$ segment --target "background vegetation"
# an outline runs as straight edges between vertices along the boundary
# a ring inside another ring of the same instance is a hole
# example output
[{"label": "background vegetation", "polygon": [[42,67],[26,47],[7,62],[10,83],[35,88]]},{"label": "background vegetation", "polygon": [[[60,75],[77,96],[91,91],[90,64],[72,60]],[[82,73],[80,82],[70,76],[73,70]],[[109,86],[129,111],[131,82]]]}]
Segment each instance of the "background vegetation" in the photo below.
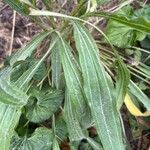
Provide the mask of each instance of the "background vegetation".
[{"label": "background vegetation", "polygon": [[[121,0],[119,1],[99,0],[56,1],[50,0],[37,1],[35,0],[5,0],[5,3],[12,7],[14,14],[13,18],[16,18],[16,12],[25,18],[29,18],[38,32],[24,47],[13,53],[13,42],[15,30],[15,19],[13,19],[12,33],[8,55],[0,72],[0,149],[5,150],[9,149],[16,150],[43,150],[52,149],[57,150],[61,149],[84,150],[116,150],[135,149],[144,150],[149,148],[149,122],[150,108],[149,91],[150,77],[149,62],[150,46],[149,42],[150,26],[150,8],[147,1]],[[23,28],[21,23],[18,28]]]}]

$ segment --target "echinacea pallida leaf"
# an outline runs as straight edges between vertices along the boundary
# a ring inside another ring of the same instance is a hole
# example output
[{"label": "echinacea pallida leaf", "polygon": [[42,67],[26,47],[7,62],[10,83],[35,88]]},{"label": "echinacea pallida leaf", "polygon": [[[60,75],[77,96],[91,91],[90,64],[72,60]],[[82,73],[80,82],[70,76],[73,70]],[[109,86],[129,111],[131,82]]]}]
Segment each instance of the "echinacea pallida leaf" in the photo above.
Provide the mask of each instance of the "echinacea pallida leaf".
[{"label": "echinacea pallida leaf", "polygon": [[127,93],[125,97],[125,98],[124,102],[127,108],[132,115],[137,116],[146,116],[144,117],[149,116],[150,116],[150,111],[141,112],[139,108],[135,105],[128,93]]},{"label": "echinacea pallida leaf", "polygon": [[[4,108],[0,110],[2,111],[1,113],[3,116],[0,116],[0,120],[3,120],[1,121],[0,122],[0,137],[4,137],[0,139],[0,149],[3,149],[8,150],[9,148],[10,143],[10,139],[12,136],[14,129],[16,126],[19,120],[19,118],[21,114],[21,110],[23,106],[19,107],[13,107],[10,105],[6,105],[2,103],[0,103],[0,107],[2,107]],[[15,83],[15,86],[18,87],[18,90],[24,90],[29,81],[31,80],[33,76],[36,72],[38,68],[46,57],[48,56],[51,50],[54,45],[55,41],[51,44],[49,49],[48,50],[44,55],[38,62],[39,63],[35,64],[24,73],[23,74]],[[27,103],[26,99],[22,99],[23,102],[24,100],[24,103]],[[7,128],[6,132],[3,131],[4,128]],[[6,136],[9,135],[9,138]],[[25,59],[27,56],[24,57],[24,58]],[[9,123],[8,125],[8,121],[9,119]],[[7,116],[7,118],[5,117],[4,116]],[[25,96],[24,98],[26,98]],[[6,92],[7,94],[7,91]]]},{"label": "echinacea pallida leaf", "polygon": [[69,137],[72,143],[74,141],[79,141],[83,139],[84,137],[85,139],[85,136],[82,131],[80,124],[77,118],[77,114],[76,114],[74,105],[71,98],[70,94],[68,90],[66,90],[65,99],[64,112],[64,116],[67,126],[69,134]]},{"label": "echinacea pallida leaf", "polygon": [[89,107],[87,104],[86,97],[83,90],[82,85],[82,78],[81,73],[79,69],[79,66],[72,53],[72,49],[66,41],[60,36],[60,38],[57,42],[56,44],[58,45],[58,49],[60,52],[61,60],[64,73],[66,84],[68,91],[69,95],[70,93],[70,98],[77,114],[78,120],[86,129],[91,122],[89,115],[90,117],[90,112]]},{"label": "echinacea pallida leaf", "polygon": [[15,83],[15,85],[19,87],[21,89],[25,91],[27,86],[28,86],[28,84],[39,68],[43,62],[50,53],[55,44],[57,40],[57,39],[55,40],[51,43],[50,44],[49,49],[47,51],[40,60],[34,63],[33,64],[30,68],[29,66],[29,69],[23,73]]},{"label": "echinacea pallida leaf", "polygon": [[124,63],[120,60],[118,58],[117,62],[118,66],[117,71],[118,69],[117,75],[118,73],[116,80],[116,103],[118,112],[119,112],[121,107],[123,104],[123,103],[127,90],[130,78],[129,72],[127,68]]},{"label": "echinacea pallida leaf", "polygon": [[30,136],[32,137],[27,138],[26,136],[24,137],[20,137],[16,134],[13,138],[11,144],[10,150],[50,150],[52,147],[53,138],[52,131],[48,129],[43,127],[40,127],[35,130],[35,132]]},{"label": "echinacea pallida leaf", "polygon": [[33,52],[38,46],[47,35],[48,37],[49,32],[43,32],[33,38],[31,42],[28,43],[25,47],[20,50],[17,51],[11,59],[10,61],[10,65],[13,66],[15,62],[16,63],[18,61],[24,60],[28,57],[31,56],[31,55]]},{"label": "echinacea pallida leaf", "polygon": [[55,122],[55,116],[53,115],[52,119],[52,123],[53,137],[53,150],[60,150],[59,144],[56,137],[56,133]]},{"label": "echinacea pallida leaf", "polygon": [[65,139],[67,139],[68,133],[68,131],[66,123],[63,115],[58,117],[57,116],[55,123],[55,133],[57,136],[57,138],[58,136],[60,140],[61,138],[64,142]]},{"label": "echinacea pallida leaf", "polygon": [[27,112],[26,117],[32,122],[36,123],[44,121],[51,117],[59,108],[60,104],[61,105],[64,95],[63,97],[63,92],[59,90],[46,90],[48,91],[43,90],[35,89],[35,87],[31,89],[29,95],[31,96],[27,105],[26,106]]},{"label": "echinacea pallida leaf", "polygon": [[144,94],[136,84],[132,81],[131,80],[128,86],[131,93],[132,94],[137,98],[137,100],[141,102],[148,111],[150,111],[150,100],[147,96],[147,95]]},{"label": "echinacea pallida leaf", "polygon": [[0,150],[9,150],[10,146],[10,142],[14,132],[14,128],[15,128],[19,120],[21,113],[21,109],[17,107],[11,105],[7,105],[0,102]]},{"label": "echinacea pallida leaf", "polygon": [[0,102],[4,103],[5,104],[16,106],[24,106],[26,104],[28,97],[28,96],[16,87],[5,80],[4,79],[0,79]]},{"label": "echinacea pallida leaf", "polygon": [[104,150],[124,150],[125,148],[124,144],[122,140],[121,127],[119,118],[116,107],[114,105],[114,99],[113,99],[111,94],[111,90],[109,87],[106,74],[99,57],[98,50],[98,49],[94,40],[85,27],[76,22],[75,24],[74,22],[74,34],[76,46],[77,49],[79,54],[79,60],[82,72],[84,87],[84,91],[87,97],[88,102],[91,109],[93,118],[96,125],[97,132],[99,136],[103,146]]},{"label": "echinacea pallida leaf", "polygon": [[29,10],[27,5],[24,4],[18,0],[6,0],[4,1],[10,5],[10,7],[11,7],[19,13],[23,14],[24,15],[28,15],[29,14]]},{"label": "echinacea pallida leaf", "polygon": [[27,103],[28,97],[28,96],[19,89],[13,85],[10,84],[9,81],[8,82],[2,74],[0,81],[0,86],[1,90],[0,93],[0,124],[0,149],[9,150],[10,142],[10,140],[13,135],[14,129],[16,126],[19,120],[21,113],[21,108]]},{"label": "echinacea pallida leaf", "polygon": [[61,87],[61,83],[62,69],[61,58],[59,46],[56,44],[55,44],[51,54],[51,61],[52,75],[52,86],[58,88],[56,89],[60,89]]},{"label": "echinacea pallida leaf", "polygon": [[91,12],[93,13],[89,13],[84,16],[85,17],[90,17],[94,16],[99,17],[103,17],[114,20],[115,21],[125,25],[139,31],[143,32],[147,34],[150,34],[150,30],[149,25],[150,27],[150,21],[147,20],[141,17],[136,19],[129,19],[124,16],[107,13],[103,12]]},{"label": "echinacea pallida leaf", "polygon": [[92,146],[90,147],[93,147],[94,150],[103,150],[103,147],[98,143],[91,138],[87,138],[88,143]]}]

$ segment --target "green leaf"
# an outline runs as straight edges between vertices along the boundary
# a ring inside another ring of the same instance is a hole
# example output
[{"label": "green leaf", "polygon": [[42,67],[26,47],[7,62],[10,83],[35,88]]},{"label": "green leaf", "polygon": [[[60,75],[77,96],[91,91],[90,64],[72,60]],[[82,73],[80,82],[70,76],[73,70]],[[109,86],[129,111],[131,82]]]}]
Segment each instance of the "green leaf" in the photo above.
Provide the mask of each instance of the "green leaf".
[{"label": "green leaf", "polygon": [[56,138],[56,134],[55,121],[55,116],[53,115],[52,119],[52,123],[53,137],[53,150],[60,150],[59,144]]},{"label": "green leaf", "polygon": [[60,41],[59,39],[57,43],[56,43],[59,47],[61,57],[62,65],[64,71],[65,81],[66,79],[66,84],[70,98],[74,106],[75,110],[77,114],[78,120],[84,128],[90,127],[89,126],[90,123],[91,125],[90,112],[89,107],[88,107],[85,94],[84,93],[82,86],[82,78],[80,70],[78,63],[75,59],[72,53],[71,52],[73,51],[71,47],[67,44],[68,43],[61,38],[63,37],[60,37]]},{"label": "green leaf", "polygon": [[12,137],[14,133],[14,129],[16,126],[19,120],[21,113],[21,108],[13,107],[15,106],[8,105],[1,103],[0,104],[0,149],[3,150],[9,150],[10,146],[10,142]]},{"label": "green leaf", "polygon": [[16,62],[17,65],[13,67],[13,68],[10,74],[10,81],[14,83],[15,82],[19,79],[24,72],[29,68],[28,61],[22,61],[17,64]]},{"label": "green leaf", "polygon": [[135,42],[136,40],[140,40],[140,41],[144,39],[146,35],[147,34],[144,34],[129,27],[120,23],[111,20],[108,24],[107,26],[106,33],[107,36],[112,44],[118,47],[124,47],[122,48],[132,46]]},{"label": "green leaf", "polygon": [[141,47],[144,49],[150,50],[150,36],[147,36],[144,40],[140,42]]},{"label": "green leaf", "polygon": [[96,0],[97,4],[99,5],[104,4],[112,1],[110,0]]},{"label": "green leaf", "polygon": [[28,84],[32,78],[36,73],[39,68],[43,62],[50,53],[52,49],[57,41],[57,39],[55,40],[50,44],[49,48],[45,54],[43,56],[38,62],[34,62],[34,63],[27,71],[23,73],[21,77],[15,82],[15,85],[19,87],[20,89],[25,90]]},{"label": "green leaf", "polygon": [[77,115],[75,112],[75,107],[72,106],[74,106],[70,95],[68,91],[66,91],[65,99],[64,112],[64,117],[67,124],[67,126],[69,134],[69,138],[71,142],[75,141],[79,141],[85,138],[85,136],[83,132],[82,131],[80,124],[78,120]]},{"label": "green leaf", "polygon": [[[138,31],[143,32],[147,34],[150,34],[150,30],[149,25],[150,27],[150,21],[146,20],[145,18],[141,18],[133,19],[125,18],[127,17],[122,15],[118,15],[102,12],[91,12],[93,13],[89,13],[82,17],[90,17],[94,16],[99,17],[103,17],[114,20],[115,21],[119,23],[123,24],[132,28]],[[142,25],[141,23],[142,21]]]},{"label": "green leaf", "polygon": [[59,140],[60,138],[63,142],[66,138],[67,140],[68,131],[66,123],[63,116],[60,116],[56,118],[55,129],[55,131],[58,138],[59,136]]},{"label": "green leaf", "polygon": [[109,87],[106,74],[99,57],[98,50],[98,49],[95,42],[91,36],[88,32],[84,27],[77,23],[74,23],[74,32],[76,47],[79,53],[79,59],[82,71],[84,85],[84,90],[88,100],[88,102],[92,112],[93,118],[95,122],[97,131],[100,138],[102,142],[104,149],[109,150],[117,150],[115,149],[123,150],[126,148],[125,147],[122,140],[121,129],[120,121],[119,119],[119,115],[117,114],[117,110],[114,105],[114,99],[113,99],[111,94],[111,90]]},{"label": "green leaf", "polygon": [[[137,31],[134,29],[126,25],[120,23],[113,20],[109,20],[108,25],[107,23],[106,34],[112,44],[119,47],[127,47],[131,46],[138,40],[140,41],[144,39],[146,35],[147,34],[145,34],[141,32]],[[125,16],[130,19],[133,15],[133,10],[131,6],[128,6],[120,10],[116,13],[114,14],[121,16]],[[119,29],[121,30],[118,30]]]},{"label": "green leaf", "polygon": [[[45,76],[47,72],[46,66],[44,62],[43,61],[35,73],[33,77],[33,80],[42,80]],[[32,61],[29,65],[36,63],[38,63],[38,61],[40,60],[36,59]]]},{"label": "green leaf", "polygon": [[11,59],[10,61],[10,65],[13,66],[15,62],[16,63],[18,61],[24,60],[28,57],[31,56],[31,55],[33,52],[38,46],[46,36],[49,36],[47,35],[51,32],[43,32],[33,38],[25,47],[20,50],[17,51]]},{"label": "green leaf", "polygon": [[102,146],[91,138],[87,138],[88,143],[92,146],[90,147],[93,147],[94,150],[103,150]]},{"label": "green leaf", "polygon": [[145,19],[150,20],[150,8],[149,10],[150,5],[146,5],[140,9],[136,9],[138,10],[134,11],[134,15],[133,18],[147,18]]},{"label": "green leaf", "polygon": [[3,79],[0,79],[0,102],[4,103],[5,104],[17,106],[21,106],[20,107],[25,105],[28,99],[28,96],[16,87]]},{"label": "green leaf", "polygon": [[116,62],[118,63],[118,66],[117,70],[118,68],[116,83],[116,96],[117,108],[119,112],[120,110],[120,109],[123,104],[125,96],[127,92],[127,90],[130,78],[129,72],[127,68],[123,62],[121,61]]},{"label": "green leaf", "polygon": [[140,89],[134,82],[130,81],[130,82],[129,86],[128,86],[131,93],[143,104],[148,111],[150,110],[150,100]]},{"label": "green leaf", "polygon": [[4,74],[1,76],[0,83],[0,149],[9,150],[10,142],[11,137],[13,136],[14,129],[16,126],[19,120],[21,113],[21,108],[27,103],[28,97],[28,96],[15,86],[9,83],[9,81],[7,81],[7,77],[5,80],[5,75],[4,77],[2,76],[6,73],[4,72],[3,72]]},{"label": "green leaf", "polygon": [[52,83],[53,87],[57,87],[55,88],[60,89],[62,84],[61,83],[62,69],[61,59],[59,46],[56,44],[55,45],[52,51],[51,57],[51,61],[52,75]]},{"label": "green leaf", "polygon": [[150,74],[150,66],[146,65],[142,63],[141,62],[137,68],[149,76]]},{"label": "green leaf", "polygon": [[54,90],[41,90],[35,89],[35,87],[34,86],[32,90],[31,88],[29,95],[31,96],[28,103],[26,107],[27,111],[26,117],[30,120],[30,121],[35,123],[44,121],[48,119],[58,110],[60,105],[61,105],[63,99],[63,95],[62,91]]},{"label": "green leaf", "polygon": [[19,13],[23,14],[24,15],[28,15],[30,11],[29,10],[28,6],[24,4],[18,0],[13,1],[15,0],[6,0],[4,1],[10,5],[10,7],[11,7]]},{"label": "green leaf", "polygon": [[56,139],[55,137],[53,140],[53,150],[60,150],[60,148],[57,140]]},{"label": "green leaf", "polygon": [[19,135],[16,135],[13,137],[10,150],[50,150],[52,148],[52,144],[53,138],[52,131],[48,129],[43,127],[40,127],[35,130],[35,132],[31,135],[32,136],[28,138],[26,137],[22,137],[24,138],[17,136]]}]

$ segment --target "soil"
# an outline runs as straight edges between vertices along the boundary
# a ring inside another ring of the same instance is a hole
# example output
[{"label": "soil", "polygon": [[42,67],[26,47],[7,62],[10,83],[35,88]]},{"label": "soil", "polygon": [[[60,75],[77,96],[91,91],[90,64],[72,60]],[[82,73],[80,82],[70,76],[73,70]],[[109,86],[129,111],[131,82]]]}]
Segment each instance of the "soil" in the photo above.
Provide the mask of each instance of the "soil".
[{"label": "soil", "polygon": [[[0,61],[1,63],[6,56],[7,56],[10,49],[11,38],[13,22],[13,15],[14,11],[6,4],[2,1],[1,3],[0,1]],[[15,19],[15,26],[14,35],[13,39],[12,52],[14,52],[18,49],[22,47],[28,42],[32,39],[33,36],[41,31],[41,29],[36,26],[29,18],[22,16],[17,13]]]}]

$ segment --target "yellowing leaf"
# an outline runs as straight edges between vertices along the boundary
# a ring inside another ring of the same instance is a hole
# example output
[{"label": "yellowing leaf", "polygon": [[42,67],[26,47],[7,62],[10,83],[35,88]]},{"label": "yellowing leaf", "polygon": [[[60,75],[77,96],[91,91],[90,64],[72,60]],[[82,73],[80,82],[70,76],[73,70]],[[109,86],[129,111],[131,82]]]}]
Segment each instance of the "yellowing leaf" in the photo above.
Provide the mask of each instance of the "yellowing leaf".
[{"label": "yellowing leaf", "polygon": [[137,116],[150,116],[150,111],[147,111],[143,113],[137,108],[133,102],[128,94],[126,94],[124,102],[127,108],[132,115]]}]

